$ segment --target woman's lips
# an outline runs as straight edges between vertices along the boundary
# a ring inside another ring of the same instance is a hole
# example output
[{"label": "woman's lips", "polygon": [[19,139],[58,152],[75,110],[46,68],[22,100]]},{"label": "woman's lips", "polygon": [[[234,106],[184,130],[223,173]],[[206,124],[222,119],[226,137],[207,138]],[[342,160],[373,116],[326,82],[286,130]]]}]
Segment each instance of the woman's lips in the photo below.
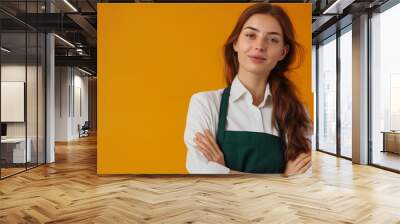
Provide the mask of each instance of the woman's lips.
[{"label": "woman's lips", "polygon": [[266,58],[259,56],[254,56],[250,55],[248,56],[253,63],[257,63],[258,64],[263,63],[266,59]]}]

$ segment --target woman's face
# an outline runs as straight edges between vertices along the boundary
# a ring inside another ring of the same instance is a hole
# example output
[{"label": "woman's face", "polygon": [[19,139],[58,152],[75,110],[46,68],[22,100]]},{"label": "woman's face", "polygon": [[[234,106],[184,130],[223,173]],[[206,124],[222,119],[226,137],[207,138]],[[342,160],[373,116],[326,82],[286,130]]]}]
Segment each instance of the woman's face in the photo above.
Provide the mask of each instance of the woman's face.
[{"label": "woman's face", "polygon": [[237,52],[239,64],[239,73],[242,74],[250,73],[258,75],[268,75],[280,60],[284,59],[288,51],[288,47],[284,42],[284,38],[282,29],[278,21],[270,15],[262,14],[253,14],[245,23],[237,40],[233,45],[235,52]]}]

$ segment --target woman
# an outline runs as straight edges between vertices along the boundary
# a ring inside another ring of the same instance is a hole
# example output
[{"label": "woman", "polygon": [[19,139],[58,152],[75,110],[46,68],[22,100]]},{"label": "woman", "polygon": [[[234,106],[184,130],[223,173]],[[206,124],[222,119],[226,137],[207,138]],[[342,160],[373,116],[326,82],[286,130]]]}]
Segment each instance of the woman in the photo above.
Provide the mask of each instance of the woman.
[{"label": "woman", "polygon": [[184,137],[187,148],[187,160],[186,165],[189,173],[210,173],[217,174],[240,173],[282,173],[286,176],[303,173],[311,167],[311,142],[309,138],[312,129],[310,120],[304,106],[296,95],[294,85],[286,76],[300,47],[295,41],[292,23],[283,9],[277,6],[263,3],[250,6],[241,14],[235,27],[224,46],[225,72],[228,88],[213,91],[196,93],[191,97]]}]

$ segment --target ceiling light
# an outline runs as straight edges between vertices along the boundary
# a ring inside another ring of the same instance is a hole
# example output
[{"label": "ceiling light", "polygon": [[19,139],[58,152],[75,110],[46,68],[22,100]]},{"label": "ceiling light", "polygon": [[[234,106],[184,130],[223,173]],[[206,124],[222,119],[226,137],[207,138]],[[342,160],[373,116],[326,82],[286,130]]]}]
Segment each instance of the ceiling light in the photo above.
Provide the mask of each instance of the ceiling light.
[{"label": "ceiling light", "polygon": [[322,14],[326,15],[327,14],[342,14],[344,9],[354,2],[356,0],[337,0],[326,9],[324,11]]},{"label": "ceiling light", "polygon": [[67,1],[69,0],[64,0],[64,1],[74,12],[78,12],[78,10],[69,2]]},{"label": "ceiling light", "polygon": [[89,72],[78,67],[78,71],[79,70],[84,73],[89,75],[92,76],[93,74]]},{"label": "ceiling light", "polygon": [[53,35],[68,45],[74,48],[75,48],[75,45],[74,45],[65,39],[60,36],[56,34]]},{"label": "ceiling light", "polygon": [[3,51],[7,53],[10,53],[12,51],[4,47],[1,47],[1,51]]}]

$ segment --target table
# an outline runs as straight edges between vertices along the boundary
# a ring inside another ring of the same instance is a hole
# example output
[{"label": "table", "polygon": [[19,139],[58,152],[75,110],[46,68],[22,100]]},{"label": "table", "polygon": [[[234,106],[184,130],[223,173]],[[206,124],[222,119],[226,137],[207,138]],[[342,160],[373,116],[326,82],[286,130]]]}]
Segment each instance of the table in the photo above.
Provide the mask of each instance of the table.
[{"label": "table", "polygon": [[1,153],[2,159],[6,159],[6,163],[22,163],[31,162],[31,146],[32,142],[30,138],[26,139],[28,143],[27,146],[26,155],[25,152],[25,138],[7,138],[5,139],[1,139]]},{"label": "table", "polygon": [[390,152],[400,154],[400,131],[384,131],[380,133],[383,133],[383,151],[381,152]]}]

